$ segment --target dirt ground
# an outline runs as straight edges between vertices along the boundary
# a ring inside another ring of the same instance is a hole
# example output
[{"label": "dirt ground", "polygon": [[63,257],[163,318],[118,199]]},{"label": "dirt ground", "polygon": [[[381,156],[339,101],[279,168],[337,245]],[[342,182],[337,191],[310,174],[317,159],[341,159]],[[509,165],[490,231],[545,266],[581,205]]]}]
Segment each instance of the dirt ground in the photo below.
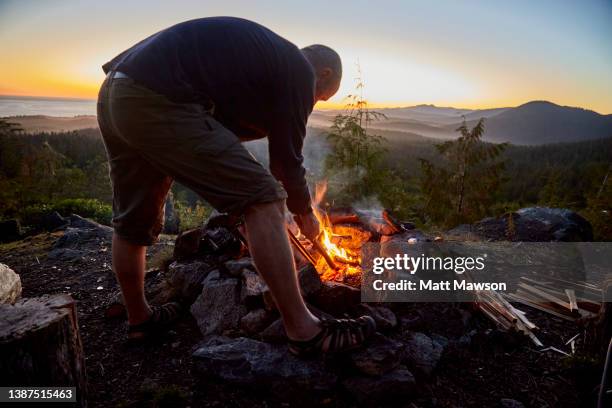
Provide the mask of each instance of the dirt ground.
[{"label": "dirt ground", "polygon": [[[125,345],[125,323],[120,320],[110,320],[104,317],[105,306],[118,289],[110,267],[110,243],[101,245],[93,256],[71,261],[48,260],[46,254],[63,232],[37,234],[21,241],[0,245],[0,262],[7,264],[21,276],[24,297],[33,297],[50,293],[69,293],[77,300],[81,335],[86,355],[89,407],[236,407],[301,406],[300,401],[278,401],[264,390],[247,390],[198,378],[193,372],[191,353],[202,338],[194,320],[186,316],[170,334],[154,345],[132,349]],[[420,387],[419,395],[414,401],[397,401],[397,406],[416,407],[498,407],[502,398],[518,400],[528,407],[584,407],[593,406],[595,388],[600,372],[591,360],[574,357],[567,357],[555,352],[541,352],[527,339],[495,330],[493,325],[479,315],[474,315],[471,329],[471,341],[464,347],[448,346],[433,379]],[[461,322],[459,309],[454,304],[405,304],[394,310],[407,328],[452,338],[460,337],[466,329]],[[569,351],[564,343],[581,330],[574,324],[525,307],[529,318],[540,327],[539,337],[545,345]],[[150,272],[147,276],[147,289],[154,288],[163,278],[163,271],[157,269],[171,252],[170,237],[166,237],[149,251]],[[352,406],[350,396],[334,395],[318,402],[324,407]]]}]

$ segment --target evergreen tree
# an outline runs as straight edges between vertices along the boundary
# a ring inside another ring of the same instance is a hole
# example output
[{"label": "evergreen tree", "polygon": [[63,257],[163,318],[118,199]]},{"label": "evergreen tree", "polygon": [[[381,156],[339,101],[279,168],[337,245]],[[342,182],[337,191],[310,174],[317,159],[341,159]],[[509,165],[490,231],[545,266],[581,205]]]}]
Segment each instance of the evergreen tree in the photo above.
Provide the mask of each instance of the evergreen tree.
[{"label": "evergreen tree", "polygon": [[484,120],[482,119],[470,130],[465,122],[456,130],[461,134],[457,139],[444,142],[435,145],[441,161],[440,165],[436,165],[429,160],[421,159],[422,176],[421,183],[421,189],[426,200],[424,210],[429,219],[435,223],[446,226],[475,221],[485,216],[490,208],[495,202],[495,196],[503,180],[502,173],[505,163],[498,158],[504,150],[507,144],[490,144],[482,142],[482,137],[484,133]]}]

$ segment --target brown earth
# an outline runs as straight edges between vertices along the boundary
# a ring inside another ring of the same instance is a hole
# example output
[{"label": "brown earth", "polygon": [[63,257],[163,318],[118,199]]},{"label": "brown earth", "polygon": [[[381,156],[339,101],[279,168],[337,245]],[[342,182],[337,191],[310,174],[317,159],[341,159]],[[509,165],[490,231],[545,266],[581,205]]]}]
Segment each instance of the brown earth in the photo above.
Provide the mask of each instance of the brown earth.
[{"label": "brown earth", "polygon": [[[109,320],[104,317],[105,306],[118,289],[110,267],[110,242],[102,240],[90,255],[73,261],[50,260],[45,257],[63,231],[32,236],[21,241],[0,245],[0,262],[7,264],[19,274],[22,280],[24,297],[33,297],[48,293],[69,293],[77,300],[80,329],[86,356],[90,407],[151,407],[174,406],[206,407],[245,406],[261,407],[278,406],[303,406],[299,400],[278,400],[264,390],[250,391],[199,378],[194,374],[191,354],[202,337],[192,317],[185,317],[170,334],[153,345],[132,349],[125,345],[125,323],[120,320]],[[393,309],[401,321],[401,328],[439,335],[455,340],[467,334],[469,340],[463,347],[458,340],[447,347],[433,378],[419,385],[419,394],[414,401],[396,401],[398,406],[415,407],[498,407],[502,398],[519,400],[527,407],[577,407],[592,406],[594,388],[600,372],[588,360],[575,357],[568,358],[556,352],[541,352],[524,337],[496,331],[488,320],[467,310],[472,322],[468,330],[460,321],[461,309],[454,305],[445,303],[429,304],[404,304]],[[543,343],[568,351],[565,341],[580,331],[577,325],[525,307],[528,317],[541,328],[538,334]],[[146,280],[147,291],[152,294],[163,280],[164,273],[160,268],[171,252],[172,237],[164,237],[149,253],[150,272]],[[317,403],[329,407],[353,406],[349,395],[333,395]]]}]

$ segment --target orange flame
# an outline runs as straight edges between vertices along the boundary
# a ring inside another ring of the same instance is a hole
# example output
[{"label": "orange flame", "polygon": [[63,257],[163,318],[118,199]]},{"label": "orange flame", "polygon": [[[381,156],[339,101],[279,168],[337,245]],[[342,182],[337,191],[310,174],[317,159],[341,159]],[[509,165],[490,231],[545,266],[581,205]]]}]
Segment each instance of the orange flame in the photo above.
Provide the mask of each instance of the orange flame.
[{"label": "orange flame", "polygon": [[360,263],[359,256],[350,254],[349,251],[333,241],[335,235],[333,231],[332,225],[327,214],[320,210],[319,205],[322,201],[327,190],[327,181],[316,183],[313,211],[320,224],[321,230],[321,234],[319,238],[319,242],[325,250],[340,267],[340,271],[335,271],[328,267],[325,261],[322,257],[317,264],[317,270],[323,275],[323,279],[331,280],[341,276],[350,276],[360,273],[360,267],[355,265]]}]

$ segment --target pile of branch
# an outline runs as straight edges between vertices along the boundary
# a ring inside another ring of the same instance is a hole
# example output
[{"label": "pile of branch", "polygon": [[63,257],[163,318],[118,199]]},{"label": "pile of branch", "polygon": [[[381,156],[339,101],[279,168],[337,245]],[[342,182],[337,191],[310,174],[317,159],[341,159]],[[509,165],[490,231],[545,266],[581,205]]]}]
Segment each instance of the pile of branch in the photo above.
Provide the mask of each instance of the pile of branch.
[{"label": "pile of branch", "polygon": [[476,295],[476,300],[475,305],[491,320],[497,324],[497,326],[504,330],[514,330],[522,333],[529,337],[538,347],[543,347],[543,344],[532,331],[537,330],[537,326],[526,318],[525,312],[516,308],[500,294],[494,291],[479,291]]},{"label": "pile of branch", "polygon": [[571,282],[556,278],[548,277],[544,280],[535,280],[523,276],[515,293],[505,295],[510,301],[520,303],[569,321],[575,321],[579,319],[587,319],[595,316],[601,308],[602,294],[601,289],[587,282]]},{"label": "pile of branch", "polygon": [[601,308],[602,293],[601,289],[587,282],[572,282],[556,278],[548,277],[544,280],[539,281],[526,277],[521,277],[517,290],[513,293],[501,294],[494,291],[477,291],[475,304],[487,317],[503,330],[515,330],[528,336],[537,346],[542,347],[542,343],[533,332],[538,329],[535,324],[528,320],[523,311],[513,306],[510,302],[522,304],[566,320],[573,321],[594,317]]}]

